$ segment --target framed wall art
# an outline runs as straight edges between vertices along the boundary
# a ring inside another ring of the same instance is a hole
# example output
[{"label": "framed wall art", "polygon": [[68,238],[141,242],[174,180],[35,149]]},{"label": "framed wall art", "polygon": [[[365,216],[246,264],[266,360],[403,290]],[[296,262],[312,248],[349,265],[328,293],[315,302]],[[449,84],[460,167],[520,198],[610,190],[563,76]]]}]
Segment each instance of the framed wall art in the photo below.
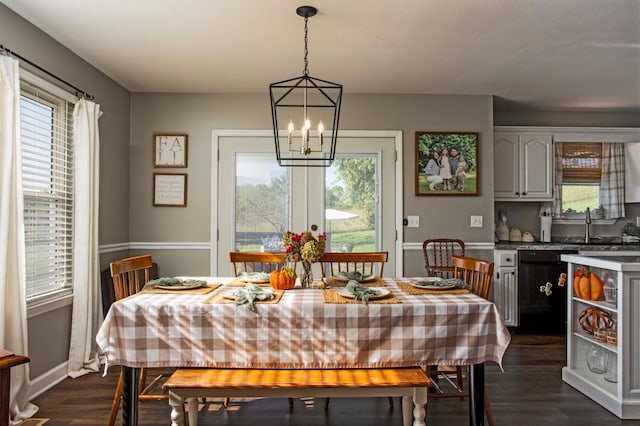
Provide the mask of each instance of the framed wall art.
[{"label": "framed wall art", "polygon": [[438,132],[416,131],[415,136],[415,196],[443,195],[448,196],[479,196],[478,151],[479,134],[475,132]]},{"label": "framed wall art", "polygon": [[155,134],[153,142],[153,166],[159,168],[186,168],[188,157],[188,138],[187,134]]},{"label": "framed wall art", "polygon": [[187,174],[168,174],[154,173],[153,178],[153,205],[156,206],[181,207],[186,207],[187,203]]}]

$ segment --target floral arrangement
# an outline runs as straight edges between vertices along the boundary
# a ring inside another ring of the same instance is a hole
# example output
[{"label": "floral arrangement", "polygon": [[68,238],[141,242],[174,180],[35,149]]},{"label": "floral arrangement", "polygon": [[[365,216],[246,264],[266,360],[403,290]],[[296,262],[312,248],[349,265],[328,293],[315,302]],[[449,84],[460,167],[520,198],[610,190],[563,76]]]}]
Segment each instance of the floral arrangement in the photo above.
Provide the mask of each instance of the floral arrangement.
[{"label": "floral arrangement", "polygon": [[305,261],[309,263],[316,263],[321,259],[325,251],[326,243],[326,234],[323,232],[319,234],[317,238],[313,236],[311,232],[308,230],[298,234],[293,233],[290,231],[285,231],[282,238],[282,244],[285,249],[286,255],[286,259],[289,261]]}]

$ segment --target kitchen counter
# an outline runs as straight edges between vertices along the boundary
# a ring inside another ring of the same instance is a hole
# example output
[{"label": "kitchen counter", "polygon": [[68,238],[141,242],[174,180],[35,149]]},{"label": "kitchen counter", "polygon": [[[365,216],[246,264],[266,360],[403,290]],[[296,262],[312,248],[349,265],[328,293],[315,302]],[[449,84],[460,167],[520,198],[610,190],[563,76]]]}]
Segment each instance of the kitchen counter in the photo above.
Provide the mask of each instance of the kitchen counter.
[{"label": "kitchen counter", "polygon": [[562,254],[562,261],[578,264],[583,264],[592,267],[600,268],[615,271],[629,271],[640,272],[640,252],[636,255],[609,253],[604,253],[584,255],[580,255]]},{"label": "kitchen counter", "polygon": [[495,249],[500,250],[516,250],[520,249],[533,250],[576,250],[581,252],[592,251],[640,251],[640,244],[636,243],[622,243],[620,239],[602,239],[593,241],[589,243],[579,242],[571,237],[569,238],[561,239],[550,242],[536,242],[530,243],[520,242],[500,241],[495,244]]}]

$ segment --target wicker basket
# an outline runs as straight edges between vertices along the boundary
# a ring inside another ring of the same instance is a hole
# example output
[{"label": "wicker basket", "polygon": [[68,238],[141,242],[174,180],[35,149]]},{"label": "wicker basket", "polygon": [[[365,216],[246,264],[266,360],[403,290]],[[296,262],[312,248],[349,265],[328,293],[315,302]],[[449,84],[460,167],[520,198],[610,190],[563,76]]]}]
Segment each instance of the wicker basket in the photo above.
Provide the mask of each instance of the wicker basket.
[{"label": "wicker basket", "polygon": [[[593,336],[599,341],[606,342],[607,331],[614,330],[615,322],[611,313],[595,307],[590,307],[583,310],[579,315],[578,320],[581,327],[585,332]],[[596,331],[598,331],[598,335],[596,335]]]}]

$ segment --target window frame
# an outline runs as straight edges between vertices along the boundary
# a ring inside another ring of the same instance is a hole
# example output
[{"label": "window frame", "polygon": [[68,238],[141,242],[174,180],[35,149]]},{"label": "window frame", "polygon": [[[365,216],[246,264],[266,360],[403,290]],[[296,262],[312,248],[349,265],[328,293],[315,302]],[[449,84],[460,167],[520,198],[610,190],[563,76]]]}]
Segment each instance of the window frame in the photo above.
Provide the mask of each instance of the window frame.
[{"label": "window frame", "polygon": [[[561,158],[555,158],[554,161],[559,161],[564,164],[567,157],[569,164],[573,158],[573,164],[577,163],[577,167],[563,167],[563,179],[560,190],[564,193],[564,186],[579,186],[586,185],[598,187],[598,195],[597,206],[601,206],[600,199],[601,171],[602,159],[601,142],[585,141],[587,142],[555,142],[562,144],[562,148],[563,154]],[[566,212],[564,202],[562,204],[562,216],[556,219],[565,220],[585,220],[585,212]],[[595,149],[590,147],[590,145],[600,145],[600,149],[596,156],[576,156],[576,148],[583,148],[586,153],[595,154]],[[591,215],[592,219],[596,218],[595,208],[591,208]],[[595,165],[588,159],[597,158]],[[570,174],[569,181],[565,181],[566,174]],[[573,148],[568,150],[568,156],[565,156],[568,147]],[[593,167],[588,167],[591,162]],[[591,170],[598,171],[595,174]],[[580,166],[581,163],[587,166]],[[567,173],[564,172],[566,170],[570,171]],[[599,177],[595,179],[596,174]]]},{"label": "window frame", "polygon": [[[72,271],[70,275],[70,284],[62,288],[26,297],[26,304],[29,317],[63,306],[70,305],[73,301],[73,253],[70,253]],[[60,103],[65,102],[69,103],[73,106],[77,101],[77,97],[73,94],[45,80],[20,67],[20,81],[40,89],[55,97],[60,99]],[[71,199],[73,204],[74,198],[73,178],[72,176],[71,189]],[[68,124],[67,131],[72,131],[73,122]],[[71,219],[72,227],[74,221],[72,210],[71,215]],[[68,141],[73,144],[73,137]],[[73,241],[71,241],[71,247],[73,251]],[[54,112],[54,114],[61,114],[61,112]],[[25,250],[27,244],[25,239]],[[73,166],[71,171],[73,174]]]}]

